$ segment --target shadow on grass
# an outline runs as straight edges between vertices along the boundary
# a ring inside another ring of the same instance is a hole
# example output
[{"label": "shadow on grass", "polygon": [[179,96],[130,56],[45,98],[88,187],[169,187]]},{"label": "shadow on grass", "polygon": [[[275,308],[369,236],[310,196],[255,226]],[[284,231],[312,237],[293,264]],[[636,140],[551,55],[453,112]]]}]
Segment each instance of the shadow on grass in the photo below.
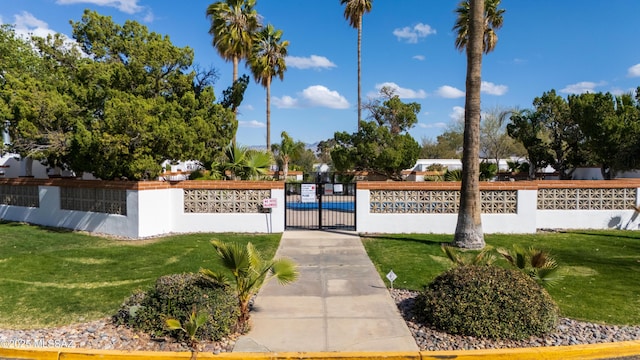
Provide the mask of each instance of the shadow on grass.
[{"label": "shadow on grass", "polygon": [[19,222],[3,220],[0,220],[0,225],[9,226],[14,227],[27,226],[48,232],[55,233],[71,233],[76,231],[71,229],[55,227],[40,225],[23,222]]},{"label": "shadow on grass", "polygon": [[439,247],[443,244],[450,244],[451,242],[437,240],[414,238],[406,236],[398,236],[376,235],[361,235],[362,239],[365,240],[369,239],[380,240],[400,241],[407,242],[413,242],[428,246],[435,246]]},{"label": "shadow on grass", "polygon": [[[627,239],[637,240],[640,241],[640,232],[635,233],[631,230],[619,230],[619,233],[601,232],[595,232],[575,230],[565,232],[571,234],[577,234],[589,236],[600,237],[626,238]],[[631,236],[635,234],[637,236]]]}]

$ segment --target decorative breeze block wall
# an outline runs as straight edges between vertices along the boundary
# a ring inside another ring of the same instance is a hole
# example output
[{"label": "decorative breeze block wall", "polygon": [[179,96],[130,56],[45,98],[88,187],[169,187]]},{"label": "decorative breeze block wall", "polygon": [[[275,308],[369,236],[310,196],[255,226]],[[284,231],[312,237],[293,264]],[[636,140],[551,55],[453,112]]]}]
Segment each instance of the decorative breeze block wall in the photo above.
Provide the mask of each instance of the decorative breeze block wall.
[{"label": "decorative breeze block wall", "polygon": [[184,203],[184,213],[258,213],[261,206],[262,206],[263,200],[271,197],[271,190],[256,190],[246,189],[242,190],[222,189],[183,189]]},{"label": "decorative breeze block wall", "polygon": [[39,190],[38,186],[26,186],[0,185],[0,205],[6,205],[26,207],[39,207]]},{"label": "decorative breeze block wall", "polygon": [[[370,213],[423,213],[454,214],[458,212],[460,199],[460,191],[454,190],[370,190]],[[504,214],[517,212],[517,190],[481,190],[482,213],[495,213]]]},{"label": "decorative breeze block wall", "polygon": [[537,201],[537,206],[538,210],[625,210],[635,205],[637,196],[637,188],[542,188],[538,190]]},{"label": "decorative breeze block wall", "polygon": [[60,187],[60,208],[64,210],[72,210],[103,213],[119,215],[127,215],[127,202],[126,200],[127,194],[126,190],[114,189],[88,188],[82,188]]}]

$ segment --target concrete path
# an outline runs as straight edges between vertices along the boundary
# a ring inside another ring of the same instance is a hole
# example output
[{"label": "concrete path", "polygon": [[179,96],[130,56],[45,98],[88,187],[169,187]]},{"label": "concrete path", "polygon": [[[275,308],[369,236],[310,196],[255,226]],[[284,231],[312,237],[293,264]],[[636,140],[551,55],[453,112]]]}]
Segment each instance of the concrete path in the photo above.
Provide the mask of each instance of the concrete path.
[{"label": "concrete path", "polygon": [[418,347],[379,275],[366,253],[358,235],[354,232],[285,231],[275,257],[289,257],[299,265],[300,276],[298,282],[282,287],[274,280],[268,283],[258,294],[252,313],[252,330],[237,341],[233,352],[257,352],[392,351],[417,351]]}]

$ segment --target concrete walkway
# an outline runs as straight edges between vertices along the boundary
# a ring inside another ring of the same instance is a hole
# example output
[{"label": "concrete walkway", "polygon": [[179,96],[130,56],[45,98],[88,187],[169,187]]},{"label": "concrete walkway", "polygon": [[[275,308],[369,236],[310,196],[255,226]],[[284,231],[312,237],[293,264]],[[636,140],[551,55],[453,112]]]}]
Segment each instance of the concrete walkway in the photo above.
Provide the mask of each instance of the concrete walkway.
[{"label": "concrete walkway", "polygon": [[366,253],[358,235],[353,232],[285,231],[275,257],[289,257],[299,265],[300,276],[298,282],[282,287],[274,280],[268,283],[258,294],[252,313],[252,330],[237,341],[233,352],[259,352],[392,351],[417,351],[418,347],[379,275]]}]

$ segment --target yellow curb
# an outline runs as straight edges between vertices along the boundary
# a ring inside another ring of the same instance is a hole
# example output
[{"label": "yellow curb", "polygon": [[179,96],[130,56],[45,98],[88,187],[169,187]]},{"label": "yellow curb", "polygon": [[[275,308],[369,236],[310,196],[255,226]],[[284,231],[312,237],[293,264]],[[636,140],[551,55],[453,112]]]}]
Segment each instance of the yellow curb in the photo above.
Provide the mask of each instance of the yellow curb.
[{"label": "yellow curb", "polygon": [[[217,354],[201,352],[197,354],[197,359],[237,360],[241,359],[252,360],[300,360],[304,359],[323,360],[362,360],[371,359],[404,360],[451,359],[469,360],[474,359],[546,359],[550,360],[559,359],[597,359],[616,358],[628,356],[640,356],[640,340],[623,342],[587,345],[529,348],[453,351],[389,352],[293,352],[271,353],[223,353]],[[158,360],[191,359],[191,352],[118,351],[114,350],[72,349],[20,349],[0,348],[0,358],[17,359],[48,360],[134,360],[147,359]]]}]

